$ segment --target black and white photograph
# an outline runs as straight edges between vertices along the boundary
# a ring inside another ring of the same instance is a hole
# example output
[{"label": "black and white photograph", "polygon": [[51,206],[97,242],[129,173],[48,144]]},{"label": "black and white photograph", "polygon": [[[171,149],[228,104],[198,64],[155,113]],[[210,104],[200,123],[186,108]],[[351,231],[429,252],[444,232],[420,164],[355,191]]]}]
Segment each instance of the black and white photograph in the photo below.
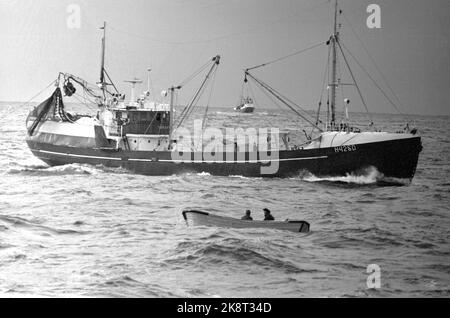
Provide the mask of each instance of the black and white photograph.
[{"label": "black and white photograph", "polygon": [[205,317],[217,313],[275,313],[277,299],[334,298],[449,298],[450,287],[450,1],[443,0],[0,0],[0,298],[136,298],[176,300],[167,313],[195,313]]}]

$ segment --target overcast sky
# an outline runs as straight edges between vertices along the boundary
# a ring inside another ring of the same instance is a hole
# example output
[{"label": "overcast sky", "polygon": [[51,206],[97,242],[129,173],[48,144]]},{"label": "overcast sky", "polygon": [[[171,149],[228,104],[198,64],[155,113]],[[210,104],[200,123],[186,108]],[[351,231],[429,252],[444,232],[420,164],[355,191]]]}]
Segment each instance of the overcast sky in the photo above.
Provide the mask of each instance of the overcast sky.
[{"label": "overcast sky", "polygon": [[[332,30],[332,4],[325,0],[71,0],[0,0],[0,101],[25,101],[49,84],[60,71],[73,73],[95,84],[99,75],[101,26],[104,20],[108,22],[107,55],[107,69],[122,91],[128,93],[128,86],[122,81],[137,76],[145,81],[147,68],[152,67],[152,82],[156,91],[179,83],[216,54],[220,54],[223,58],[217,74],[212,102],[213,106],[235,106],[241,91],[243,76],[242,69],[281,57],[316,43],[327,40]],[[384,82],[349,25],[348,21],[401,101],[401,110],[406,113],[450,115],[450,0],[340,0],[340,6],[346,18],[342,18],[342,41],[378,81],[384,87]],[[324,46],[259,70],[255,70],[254,74],[306,108],[313,109],[319,100],[328,49]],[[371,111],[378,112],[396,112],[349,57]],[[375,3],[381,6],[381,29],[370,29],[366,26],[367,5]],[[70,15],[67,11],[69,4],[76,4],[80,7],[81,28],[68,28],[67,21]],[[346,87],[344,95],[352,99],[351,108],[356,111],[363,110],[353,87]],[[186,87],[181,96],[192,96],[196,85]],[[270,102],[260,98],[261,107],[271,107]],[[342,81],[350,81],[343,70]]]}]

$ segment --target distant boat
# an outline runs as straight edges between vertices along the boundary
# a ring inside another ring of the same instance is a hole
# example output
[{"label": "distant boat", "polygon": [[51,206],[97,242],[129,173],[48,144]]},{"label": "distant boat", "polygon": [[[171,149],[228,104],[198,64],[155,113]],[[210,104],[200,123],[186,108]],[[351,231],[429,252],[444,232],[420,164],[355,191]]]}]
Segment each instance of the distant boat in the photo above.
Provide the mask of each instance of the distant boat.
[{"label": "distant boat", "polygon": [[234,108],[235,111],[245,113],[253,113],[255,109],[255,107],[253,101],[250,97],[245,97],[247,98],[242,98],[240,104]]},{"label": "distant boat", "polygon": [[182,214],[187,223],[196,226],[209,226],[231,228],[263,228],[283,230],[294,232],[307,233],[310,229],[310,224],[305,221],[288,220],[284,221],[260,221],[242,220],[234,218],[214,215],[207,212],[192,210],[184,210]]}]

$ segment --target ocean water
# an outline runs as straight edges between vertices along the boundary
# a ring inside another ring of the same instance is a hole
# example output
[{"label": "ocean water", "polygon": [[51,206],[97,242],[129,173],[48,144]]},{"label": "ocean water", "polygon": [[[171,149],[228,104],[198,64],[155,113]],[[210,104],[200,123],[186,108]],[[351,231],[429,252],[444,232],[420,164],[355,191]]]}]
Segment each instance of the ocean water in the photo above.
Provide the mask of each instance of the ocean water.
[{"label": "ocean water", "polygon": [[[24,121],[30,108],[16,103],[0,103],[0,296],[165,297],[418,297],[448,297],[450,293],[450,164],[450,117],[413,116],[423,140],[424,149],[421,154],[416,175],[411,184],[389,185],[377,183],[377,170],[368,171],[367,175],[338,178],[319,178],[308,174],[288,179],[275,179],[211,176],[207,174],[189,174],[158,177],[135,175],[124,170],[85,165],[47,166],[31,154],[24,140],[26,135]],[[274,230],[188,227],[182,218],[181,209],[190,207],[239,218],[247,208],[252,209],[254,218],[262,218],[264,206],[270,208],[277,219],[302,219],[311,223],[311,233],[299,234]],[[299,122],[291,116],[277,111],[260,111],[252,115],[237,114],[225,109],[212,109],[210,125],[220,127],[280,126],[286,129],[295,129]],[[377,126],[401,128],[407,120],[402,116],[374,115]],[[380,269],[380,289],[367,289],[367,266],[376,263]]]}]

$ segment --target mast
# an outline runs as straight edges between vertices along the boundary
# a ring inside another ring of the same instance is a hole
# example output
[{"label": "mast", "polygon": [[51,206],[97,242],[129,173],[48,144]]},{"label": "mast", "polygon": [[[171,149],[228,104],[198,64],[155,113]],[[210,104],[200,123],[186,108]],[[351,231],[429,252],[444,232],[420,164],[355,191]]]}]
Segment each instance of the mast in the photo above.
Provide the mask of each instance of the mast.
[{"label": "mast", "polygon": [[106,38],[106,23],[105,21],[103,27],[99,28],[103,30],[102,45],[101,61],[100,76],[100,80],[99,84],[102,86],[100,88],[102,89],[104,97],[105,97],[106,84],[105,79],[104,73],[105,67],[104,69],[105,63],[105,54],[106,44],[105,46]]},{"label": "mast", "polygon": [[148,68],[147,71],[147,90],[149,93],[151,89],[150,84],[150,76],[151,68]]},{"label": "mast", "polygon": [[330,123],[332,129],[335,125],[335,121],[336,97],[336,89],[338,84],[337,81],[337,44],[339,35],[337,25],[338,4],[336,0],[335,0],[334,26],[333,33],[331,38],[332,50],[332,73],[331,94],[331,119]]},{"label": "mast", "polygon": [[169,88],[170,94],[170,103],[169,108],[170,106],[169,113],[169,148],[171,149],[173,135],[174,127],[174,98],[175,90],[179,90],[183,87],[180,85],[175,87],[173,86]]},{"label": "mast", "polygon": [[171,143],[173,132],[173,122],[174,104],[174,94],[175,88],[172,86],[170,89],[170,108],[169,113],[170,111],[169,117],[170,115],[169,122],[169,143]]},{"label": "mast", "polygon": [[100,81],[97,83],[99,87],[102,91],[103,93],[104,101],[103,101],[106,105],[106,94],[109,93],[107,89],[108,84],[109,85],[113,87],[117,94],[119,94],[119,92],[117,88],[114,84],[110,77],[105,68],[105,63],[106,41],[106,22],[104,22],[103,27],[99,28],[104,31],[103,32],[102,43],[101,58],[100,75]]}]

